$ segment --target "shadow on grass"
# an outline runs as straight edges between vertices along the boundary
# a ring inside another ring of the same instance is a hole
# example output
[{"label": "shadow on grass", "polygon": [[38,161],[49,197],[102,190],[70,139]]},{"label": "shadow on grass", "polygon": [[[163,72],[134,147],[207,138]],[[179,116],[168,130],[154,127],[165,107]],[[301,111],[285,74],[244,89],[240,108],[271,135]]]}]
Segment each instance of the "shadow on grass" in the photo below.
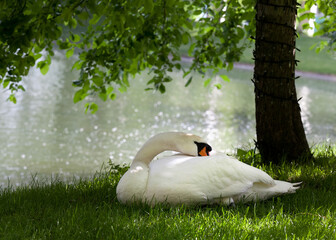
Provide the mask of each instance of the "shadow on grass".
[{"label": "shadow on grass", "polygon": [[[0,195],[0,225],[2,229],[7,229],[5,234],[11,233],[12,238],[29,237],[31,231],[39,231],[42,236],[46,230],[50,235],[60,239],[81,238],[85,239],[101,237],[108,239],[120,237],[161,239],[163,232],[166,238],[221,238],[226,235],[226,239],[244,235],[247,239],[253,236],[259,238],[277,238],[282,239],[288,236],[308,236],[310,229],[321,233],[328,238],[332,232],[327,229],[335,223],[336,175],[335,176],[336,163],[335,156],[317,156],[315,160],[305,164],[284,164],[280,166],[268,165],[258,165],[276,179],[296,181],[303,181],[302,188],[294,194],[284,195],[261,202],[244,204],[239,203],[234,207],[214,205],[188,207],[184,206],[170,207],[166,205],[151,207],[144,204],[137,204],[129,206],[120,204],[117,200],[116,193],[116,187],[120,178],[127,168],[113,166],[105,172],[98,174],[90,180],[83,180],[71,185],[66,184],[60,181],[55,181],[50,184],[36,183],[32,186],[19,188],[15,190],[3,189]],[[19,234],[16,226],[21,226],[23,232]]]}]

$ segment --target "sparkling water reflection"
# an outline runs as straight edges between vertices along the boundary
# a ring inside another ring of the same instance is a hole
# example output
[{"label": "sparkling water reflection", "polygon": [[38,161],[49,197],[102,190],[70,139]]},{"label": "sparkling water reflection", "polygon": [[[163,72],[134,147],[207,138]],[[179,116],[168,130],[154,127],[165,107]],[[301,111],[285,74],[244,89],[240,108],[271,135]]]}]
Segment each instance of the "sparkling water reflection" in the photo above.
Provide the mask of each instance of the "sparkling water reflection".
[{"label": "sparkling water reflection", "polygon": [[[9,183],[16,185],[29,183],[32,179],[58,178],[66,181],[94,174],[109,158],[116,163],[130,162],[137,150],[150,136],[162,131],[184,131],[202,135],[218,151],[233,152],[238,146],[252,146],[255,135],[254,104],[253,86],[250,80],[253,74],[248,71],[233,71],[230,75],[231,83],[222,82],[223,87],[219,91],[216,87],[204,88],[202,76],[195,75],[193,82],[188,88],[184,88],[185,80],[181,79],[182,73],[172,73],[174,81],[167,85],[166,95],[144,91],[148,77],[146,73],[131,80],[131,87],[126,94],[118,94],[116,101],[104,103],[96,100],[100,107],[99,111],[94,115],[84,113],[84,103],[73,104],[72,97],[74,90],[70,83],[77,77],[76,72],[70,72],[68,60],[58,56],[46,76],[42,76],[38,70],[32,70],[25,82],[26,92],[19,95],[17,105],[5,101],[9,94],[1,89],[0,98],[0,185],[6,187]],[[298,96],[304,98],[300,101],[304,125],[311,145],[327,140],[336,142],[336,107],[332,104],[335,100],[336,84],[312,79],[301,79],[298,83]],[[223,81],[216,77],[215,82]]]}]

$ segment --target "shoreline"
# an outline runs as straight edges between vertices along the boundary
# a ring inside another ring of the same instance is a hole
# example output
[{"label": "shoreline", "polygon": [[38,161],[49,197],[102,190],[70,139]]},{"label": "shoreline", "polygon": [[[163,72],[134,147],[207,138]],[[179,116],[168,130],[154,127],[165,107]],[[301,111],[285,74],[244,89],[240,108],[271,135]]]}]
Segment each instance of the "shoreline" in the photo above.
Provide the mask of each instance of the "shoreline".
[{"label": "shoreline", "polygon": [[[336,82],[336,75],[330,74],[324,74],[320,73],[303,71],[299,70],[296,70],[296,76],[300,76],[301,77],[317,79],[325,81],[334,82]],[[253,71],[254,67],[254,65],[249,63],[245,63],[238,62],[234,63],[234,68],[237,69],[252,71]],[[181,61],[185,62],[190,63],[192,62],[193,58],[185,56],[181,56]]]}]

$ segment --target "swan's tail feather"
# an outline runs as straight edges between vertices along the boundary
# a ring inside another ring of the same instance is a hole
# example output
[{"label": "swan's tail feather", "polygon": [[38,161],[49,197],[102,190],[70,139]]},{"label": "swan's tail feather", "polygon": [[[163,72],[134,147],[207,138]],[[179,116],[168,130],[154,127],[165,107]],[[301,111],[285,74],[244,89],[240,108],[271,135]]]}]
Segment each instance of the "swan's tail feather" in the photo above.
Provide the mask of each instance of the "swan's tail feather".
[{"label": "swan's tail feather", "polygon": [[302,182],[299,182],[295,183],[290,183],[292,186],[288,189],[288,193],[295,193],[297,189],[298,189],[302,186],[299,186],[303,183]]},{"label": "swan's tail feather", "polygon": [[294,193],[295,193],[297,189],[299,189],[302,182],[292,183],[287,182],[285,181],[275,180],[274,183],[276,183],[272,186],[262,183],[254,183],[252,188],[249,189],[249,190],[242,194],[236,197],[235,200],[246,202],[253,201],[264,200],[273,197],[285,194]]},{"label": "swan's tail feather", "polygon": [[297,189],[299,189],[302,182],[291,183],[289,182],[277,180],[275,180],[275,185],[273,187],[269,188],[269,191],[272,192],[280,194],[293,193],[295,193]]}]

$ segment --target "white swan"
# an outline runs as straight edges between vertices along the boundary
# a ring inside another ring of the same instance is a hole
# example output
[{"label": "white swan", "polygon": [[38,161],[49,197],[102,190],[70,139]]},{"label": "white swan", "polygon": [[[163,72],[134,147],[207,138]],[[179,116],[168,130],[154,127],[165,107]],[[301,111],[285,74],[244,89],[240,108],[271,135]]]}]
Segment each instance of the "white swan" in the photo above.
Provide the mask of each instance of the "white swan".
[{"label": "white swan", "polygon": [[[144,202],[154,206],[157,203],[167,203],[172,205],[181,204],[189,205],[198,204],[211,204],[216,203],[229,205],[239,201],[245,202],[250,201],[263,200],[278,195],[295,192],[299,187],[299,183],[291,183],[283,181],[274,180],[266,173],[261,170],[241,162],[234,158],[221,153],[216,154],[212,156],[208,156],[211,148],[206,142],[199,137],[195,135],[177,132],[169,132],[159,134],[149,139],[137,153],[129,169],[123,176],[119,182],[117,188],[117,198],[122,203]],[[152,161],[154,157],[165,150],[170,150],[182,153]]]}]

